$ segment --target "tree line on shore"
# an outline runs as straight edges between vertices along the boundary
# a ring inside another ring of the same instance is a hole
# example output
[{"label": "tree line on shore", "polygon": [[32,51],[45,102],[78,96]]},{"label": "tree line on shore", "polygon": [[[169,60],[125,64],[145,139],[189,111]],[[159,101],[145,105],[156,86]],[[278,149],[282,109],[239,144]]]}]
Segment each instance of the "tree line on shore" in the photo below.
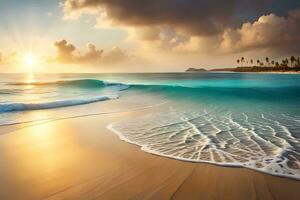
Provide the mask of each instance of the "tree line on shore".
[{"label": "tree line on shore", "polygon": [[268,57],[267,57],[263,60],[258,59],[256,60],[251,59],[247,60],[246,58],[242,57],[236,60],[238,67],[248,66],[246,67],[252,66],[271,67],[300,67],[300,57],[296,58],[295,56],[291,56],[288,60],[288,58],[282,59],[282,60],[278,62],[279,61],[272,60]]}]

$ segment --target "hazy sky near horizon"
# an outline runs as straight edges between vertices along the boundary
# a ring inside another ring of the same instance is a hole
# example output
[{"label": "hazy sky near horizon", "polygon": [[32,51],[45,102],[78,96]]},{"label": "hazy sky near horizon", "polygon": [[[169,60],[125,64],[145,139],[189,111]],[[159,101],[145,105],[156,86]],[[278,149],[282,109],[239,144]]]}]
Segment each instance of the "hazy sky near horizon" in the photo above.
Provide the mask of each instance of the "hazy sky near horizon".
[{"label": "hazy sky near horizon", "polygon": [[181,71],[188,67],[226,67],[234,65],[237,58],[243,56],[250,59],[262,59],[269,57],[276,60],[289,55],[300,56],[300,0],[294,0],[187,0],[29,0],[0,0],[0,72],[23,72],[29,69],[22,66],[35,61],[34,71],[41,72],[108,72],[163,71]]}]

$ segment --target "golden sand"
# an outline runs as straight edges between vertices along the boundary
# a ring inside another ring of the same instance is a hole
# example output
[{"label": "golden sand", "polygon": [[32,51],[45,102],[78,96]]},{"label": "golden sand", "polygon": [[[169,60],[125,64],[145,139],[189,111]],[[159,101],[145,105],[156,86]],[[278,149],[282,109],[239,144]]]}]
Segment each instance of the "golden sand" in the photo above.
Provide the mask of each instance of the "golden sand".
[{"label": "golden sand", "polygon": [[153,155],[142,151],[139,147],[120,140],[117,135],[109,131],[106,127],[111,122],[146,113],[145,110],[124,113],[93,116],[55,121],[27,127],[8,133],[10,129],[1,128],[0,133],[5,133],[0,136],[0,200],[29,200],[42,199],[57,200],[61,199],[68,200],[117,199],[153,199],[158,200],[173,199],[236,200],[258,199],[295,200],[300,199],[300,181],[277,177],[242,168],[223,167],[207,164],[185,162]]}]

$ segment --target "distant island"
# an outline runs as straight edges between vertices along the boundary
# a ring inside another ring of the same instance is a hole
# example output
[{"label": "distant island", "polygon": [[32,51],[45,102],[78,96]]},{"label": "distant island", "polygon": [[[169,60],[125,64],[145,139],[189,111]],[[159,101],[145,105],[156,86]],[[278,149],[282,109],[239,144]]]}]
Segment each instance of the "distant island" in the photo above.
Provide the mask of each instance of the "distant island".
[{"label": "distant island", "polygon": [[277,67],[266,67],[256,66],[248,67],[244,66],[246,67],[227,68],[222,68],[209,70],[212,71],[220,71],[237,72],[300,72],[300,67],[287,67],[283,66]]},{"label": "distant island", "polygon": [[207,70],[203,68],[189,68],[185,71],[188,72],[206,72]]},{"label": "distant island", "polygon": [[272,60],[268,57],[265,58],[264,61],[257,59],[255,63],[253,59],[247,59],[244,57],[242,57],[236,61],[236,62],[238,66],[234,68],[228,68],[214,69],[210,71],[221,71],[242,72],[300,72],[300,57],[296,58],[295,56],[291,56],[288,60],[288,58],[283,59],[279,62],[274,60]]},{"label": "distant island", "polygon": [[[300,74],[300,57],[296,58],[295,56],[291,56],[290,59],[285,58],[279,63],[278,61],[270,60],[270,58],[266,57],[264,62],[258,59],[255,63],[253,59],[248,60],[243,57],[242,57],[236,61],[238,65],[237,67],[231,68],[222,68],[212,69],[208,71],[215,71],[236,72],[299,72]],[[207,71],[206,69],[200,68],[199,69],[195,68],[190,68],[185,71],[188,72],[200,72]]]}]

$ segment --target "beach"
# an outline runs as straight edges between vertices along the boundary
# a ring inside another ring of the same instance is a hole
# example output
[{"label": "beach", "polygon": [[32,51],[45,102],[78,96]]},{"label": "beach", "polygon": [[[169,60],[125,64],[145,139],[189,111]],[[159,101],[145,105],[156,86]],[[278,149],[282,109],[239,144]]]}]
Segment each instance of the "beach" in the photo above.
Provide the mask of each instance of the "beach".
[{"label": "beach", "polygon": [[300,0],[280,1],[208,1],[180,0],[176,1],[130,0],[42,0],[0,0],[0,130],[0,200],[211,200],[300,200],[300,26]]},{"label": "beach", "polygon": [[[1,127],[0,143],[1,155],[0,182],[0,199],[11,200],[60,199],[78,199],[82,200],[97,199],[223,199],[238,199],[298,199],[300,195],[300,181],[265,174],[244,168],[234,167],[224,167],[209,164],[186,162],[150,154],[143,151],[139,147],[120,140],[118,136],[106,128],[112,122],[134,117],[157,111],[161,107],[133,111],[66,119],[32,125],[17,125],[13,128]],[[96,104],[89,104],[86,109],[94,109]]]},{"label": "beach", "polygon": [[230,200],[253,199],[298,199],[300,195],[299,147],[299,94],[299,75],[223,73],[164,73],[155,74],[61,74],[36,76],[33,82],[19,81],[27,78],[20,75],[2,75],[0,105],[0,200],[46,200],[141,199],[226,199]]}]

